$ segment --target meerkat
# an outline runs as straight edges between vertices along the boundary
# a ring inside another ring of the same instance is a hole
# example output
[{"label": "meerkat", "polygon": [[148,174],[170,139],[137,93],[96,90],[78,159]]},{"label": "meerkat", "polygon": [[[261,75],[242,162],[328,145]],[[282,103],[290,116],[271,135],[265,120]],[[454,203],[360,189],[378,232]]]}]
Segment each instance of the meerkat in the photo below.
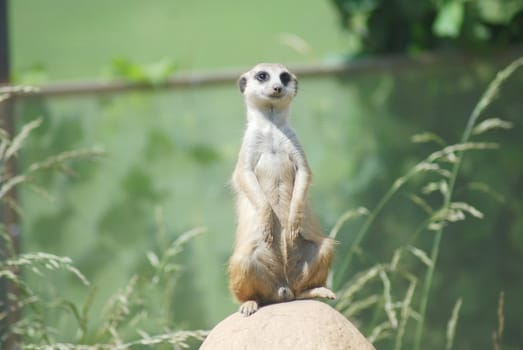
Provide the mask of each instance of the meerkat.
[{"label": "meerkat", "polygon": [[311,172],[305,153],[289,123],[290,105],[298,90],[298,79],[281,64],[259,64],[239,78],[238,85],[245,101],[247,112],[247,125],[232,178],[232,186],[235,192],[237,219],[237,228],[234,250],[229,262],[229,283],[232,293],[241,304],[239,312],[248,317],[263,305],[297,299],[318,298],[335,299],[335,295],[325,285],[333,255],[335,242],[322,234],[321,228],[308,199],[308,191],[311,180]]}]

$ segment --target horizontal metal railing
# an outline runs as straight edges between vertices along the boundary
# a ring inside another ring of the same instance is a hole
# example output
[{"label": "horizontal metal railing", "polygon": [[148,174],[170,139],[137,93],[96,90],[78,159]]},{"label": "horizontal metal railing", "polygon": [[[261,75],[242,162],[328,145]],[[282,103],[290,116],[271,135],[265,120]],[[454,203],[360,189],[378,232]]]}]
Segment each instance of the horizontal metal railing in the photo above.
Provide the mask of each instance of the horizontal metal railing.
[{"label": "horizontal metal railing", "polygon": [[[414,57],[402,56],[389,56],[377,58],[368,58],[336,63],[296,65],[290,65],[289,69],[300,77],[331,76],[335,75],[344,76],[382,70],[391,70],[406,69],[437,64],[473,63],[485,59],[493,59],[502,63],[523,55],[523,47],[517,47],[513,49],[487,55],[456,53],[431,53],[421,54]],[[116,93],[137,90],[144,90],[174,88],[184,88],[229,83],[233,82],[244,72],[250,68],[246,67],[245,69],[235,69],[207,72],[180,72],[173,75],[160,84],[153,84],[146,82],[134,82],[122,80],[102,81],[56,82],[46,84],[30,91],[12,93],[13,97],[22,96],[26,97],[37,96],[57,96]]]}]

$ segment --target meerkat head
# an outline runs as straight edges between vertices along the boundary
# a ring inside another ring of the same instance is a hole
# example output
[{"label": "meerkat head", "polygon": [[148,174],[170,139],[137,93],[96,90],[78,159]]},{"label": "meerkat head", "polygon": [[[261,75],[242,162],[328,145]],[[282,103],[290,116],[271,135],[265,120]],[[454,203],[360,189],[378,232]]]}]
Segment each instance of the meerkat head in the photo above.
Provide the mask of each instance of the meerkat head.
[{"label": "meerkat head", "polygon": [[263,63],[257,65],[249,71],[245,73],[239,78],[238,83],[241,92],[244,96],[247,103],[260,108],[272,108],[283,109],[287,107],[297,93],[298,87],[297,77],[281,64],[275,64]]}]

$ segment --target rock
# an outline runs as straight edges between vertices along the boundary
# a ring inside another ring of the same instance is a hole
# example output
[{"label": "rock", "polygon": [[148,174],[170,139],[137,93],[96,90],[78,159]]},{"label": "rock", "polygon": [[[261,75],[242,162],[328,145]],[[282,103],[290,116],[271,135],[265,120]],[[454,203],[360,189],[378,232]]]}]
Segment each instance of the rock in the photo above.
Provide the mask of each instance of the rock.
[{"label": "rock", "polygon": [[314,300],[303,300],[269,305],[261,308],[248,318],[236,312],[219,323],[210,333],[199,350],[265,350],[269,349],[294,350],[376,350],[358,330],[358,329],[341,314],[330,306],[322,302]]}]

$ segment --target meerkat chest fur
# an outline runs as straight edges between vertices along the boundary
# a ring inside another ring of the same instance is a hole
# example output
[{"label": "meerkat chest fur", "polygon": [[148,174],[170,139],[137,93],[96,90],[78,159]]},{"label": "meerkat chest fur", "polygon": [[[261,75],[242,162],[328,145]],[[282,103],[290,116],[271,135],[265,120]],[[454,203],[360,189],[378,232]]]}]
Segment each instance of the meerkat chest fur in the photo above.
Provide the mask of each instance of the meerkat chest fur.
[{"label": "meerkat chest fur", "polygon": [[267,199],[280,220],[284,223],[288,215],[288,210],[294,185],[294,180],[296,172],[296,161],[294,155],[294,148],[287,135],[279,129],[272,129],[274,130],[259,131],[254,146],[256,154],[253,160],[253,168],[257,179]]},{"label": "meerkat chest fur", "polygon": [[265,197],[280,220],[284,224],[288,216],[290,203],[294,186],[296,173],[299,167],[306,165],[306,161],[296,136],[288,121],[291,102],[297,92],[297,81],[286,69],[278,65],[259,65],[243,77],[244,81],[240,80],[240,87],[244,95],[247,109],[247,126],[240,154],[239,165],[248,171],[252,170]]},{"label": "meerkat chest fur", "polygon": [[277,182],[282,175],[281,172],[287,172],[289,166],[292,166],[295,161],[294,153],[296,152],[295,146],[290,139],[294,133],[290,127],[286,126],[282,128],[271,125],[260,126],[260,124],[250,123],[245,133],[253,135],[246,135],[247,139],[253,140],[247,146],[254,155],[252,160],[253,164],[251,164],[259,178],[266,177],[273,177]]}]

